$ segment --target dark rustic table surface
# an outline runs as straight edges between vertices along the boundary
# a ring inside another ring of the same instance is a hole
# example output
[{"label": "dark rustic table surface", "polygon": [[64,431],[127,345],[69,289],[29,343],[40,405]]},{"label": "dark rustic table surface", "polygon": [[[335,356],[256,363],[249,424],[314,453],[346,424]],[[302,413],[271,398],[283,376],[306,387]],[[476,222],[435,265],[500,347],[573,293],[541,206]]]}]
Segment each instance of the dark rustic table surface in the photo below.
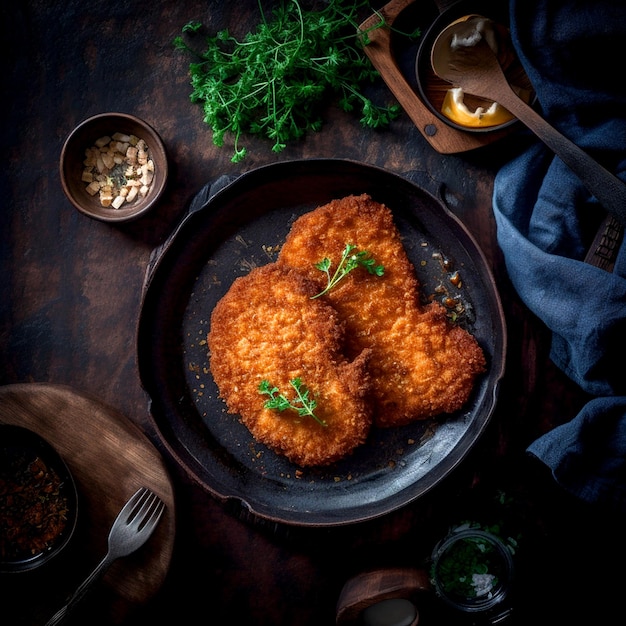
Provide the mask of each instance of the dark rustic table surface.
[{"label": "dark rustic table surface", "polygon": [[[346,580],[362,571],[392,567],[421,567],[435,542],[455,523],[469,518],[484,523],[503,518],[520,540],[515,599],[517,623],[607,623],[619,600],[618,580],[605,567],[620,540],[609,516],[576,502],[558,490],[547,473],[526,456],[525,447],[539,435],[574,416],[586,398],[547,358],[549,335],[520,302],[511,288],[496,241],[490,200],[495,172],[515,149],[516,133],[492,146],[446,156],[435,151],[405,114],[384,130],[363,129],[357,120],[329,101],[323,129],[275,154],[264,139],[247,139],[248,157],[234,165],[228,135],[224,149],[214,146],[199,107],[190,102],[189,58],[171,45],[188,21],[200,20],[213,32],[228,27],[239,37],[259,23],[257,1],[174,0],[65,2],[29,0],[2,5],[2,58],[3,108],[0,234],[0,384],[43,383],[66,386],[98,398],[137,424],[163,455],[176,493],[176,537],[172,562],[165,583],[149,602],[137,606],[122,603],[102,584],[75,614],[75,623],[152,625],[249,623],[259,626],[317,626],[334,624],[337,599]],[[224,174],[235,176],[267,163],[312,157],[353,159],[401,174],[417,172],[429,191],[441,190],[445,202],[476,237],[490,264],[500,293],[508,328],[507,368],[497,409],[485,434],[459,467],[425,496],[381,518],[337,528],[302,528],[274,523],[230,509],[187,476],[166,453],[150,418],[149,400],[140,383],[136,358],[136,328],[145,273],[153,250],[167,239],[202,186]],[[157,129],[167,146],[171,174],[165,195],[153,213],[128,225],[110,225],[89,219],[72,208],[61,188],[58,167],[63,140],[82,119],[105,111],[121,111],[142,117]],[[57,572],[52,580],[43,574],[0,582],[0,623],[43,625],[53,608],[73,589],[66,580],[79,581],[82,573]],[[422,607],[424,624],[452,624],[455,620],[426,594]],[[377,99],[394,100],[381,81],[371,88]]]}]

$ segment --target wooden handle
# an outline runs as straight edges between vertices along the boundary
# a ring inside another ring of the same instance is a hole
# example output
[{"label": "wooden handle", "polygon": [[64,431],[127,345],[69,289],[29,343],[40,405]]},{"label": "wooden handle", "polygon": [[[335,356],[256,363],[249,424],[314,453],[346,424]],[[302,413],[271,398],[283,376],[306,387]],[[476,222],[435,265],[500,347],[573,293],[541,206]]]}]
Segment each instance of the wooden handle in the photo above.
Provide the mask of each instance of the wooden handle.
[{"label": "wooden handle", "polygon": [[619,220],[622,225],[626,225],[626,184],[607,170],[584,151],[552,126],[532,108],[524,102],[512,91],[506,92],[502,91],[498,96],[498,102],[507,109],[534,132],[580,179],[589,191],[605,209]]}]

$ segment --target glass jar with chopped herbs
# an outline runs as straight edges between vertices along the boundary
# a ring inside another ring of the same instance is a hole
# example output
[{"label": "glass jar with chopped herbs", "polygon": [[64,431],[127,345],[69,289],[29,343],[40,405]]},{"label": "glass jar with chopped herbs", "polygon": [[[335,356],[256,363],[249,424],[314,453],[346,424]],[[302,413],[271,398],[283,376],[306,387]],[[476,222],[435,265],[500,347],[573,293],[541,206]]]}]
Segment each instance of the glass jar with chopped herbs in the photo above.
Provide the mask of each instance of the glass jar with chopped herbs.
[{"label": "glass jar with chopped herbs", "polygon": [[514,571],[514,564],[511,552],[499,538],[488,532],[472,527],[454,531],[435,547],[432,556],[430,576],[437,595],[450,606],[460,611],[474,614],[498,611],[503,605],[512,587]]}]

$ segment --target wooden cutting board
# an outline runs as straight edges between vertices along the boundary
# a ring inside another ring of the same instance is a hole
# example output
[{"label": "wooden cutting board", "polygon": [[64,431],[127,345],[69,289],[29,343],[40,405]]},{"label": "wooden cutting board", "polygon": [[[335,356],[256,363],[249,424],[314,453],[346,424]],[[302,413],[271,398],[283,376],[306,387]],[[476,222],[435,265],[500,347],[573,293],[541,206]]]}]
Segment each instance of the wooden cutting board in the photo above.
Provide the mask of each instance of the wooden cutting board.
[{"label": "wooden cutting board", "polygon": [[115,562],[102,581],[113,601],[133,605],[144,603],[156,593],[164,582],[172,556],[175,533],[175,513],[173,488],[162,458],[145,435],[123,415],[94,398],[64,386],[37,383],[0,386],[0,422],[26,427],[44,437],[64,459],[75,479],[79,498],[79,516],[76,533],[65,553],[34,571],[11,576],[1,582],[11,588],[12,594],[5,601],[20,603],[20,588],[33,586],[50,591],[35,605],[27,602],[15,608],[24,616],[24,623],[33,623],[24,614],[31,610],[43,613],[56,610],[106,553],[109,530],[116,516],[127,500],[139,487],[146,486],[159,495],[166,505],[166,512],[155,532],[144,546],[133,554]]}]

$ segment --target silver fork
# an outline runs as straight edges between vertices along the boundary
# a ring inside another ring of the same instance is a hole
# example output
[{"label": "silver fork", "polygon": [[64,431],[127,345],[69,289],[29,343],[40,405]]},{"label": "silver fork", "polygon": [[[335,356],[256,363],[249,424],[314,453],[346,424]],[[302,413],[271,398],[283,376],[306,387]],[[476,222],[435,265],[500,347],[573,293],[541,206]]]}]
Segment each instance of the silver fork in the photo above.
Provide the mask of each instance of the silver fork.
[{"label": "silver fork", "polygon": [[91,587],[105,572],[116,559],[129,555],[145,543],[156,527],[165,509],[165,505],[158,496],[146,487],[142,487],[129,499],[116,518],[111,528],[108,538],[108,548],[107,553],[93,571],[77,589],[64,606],[47,622],[46,626],[56,626],[64,621],[70,612],[84,596]]}]

